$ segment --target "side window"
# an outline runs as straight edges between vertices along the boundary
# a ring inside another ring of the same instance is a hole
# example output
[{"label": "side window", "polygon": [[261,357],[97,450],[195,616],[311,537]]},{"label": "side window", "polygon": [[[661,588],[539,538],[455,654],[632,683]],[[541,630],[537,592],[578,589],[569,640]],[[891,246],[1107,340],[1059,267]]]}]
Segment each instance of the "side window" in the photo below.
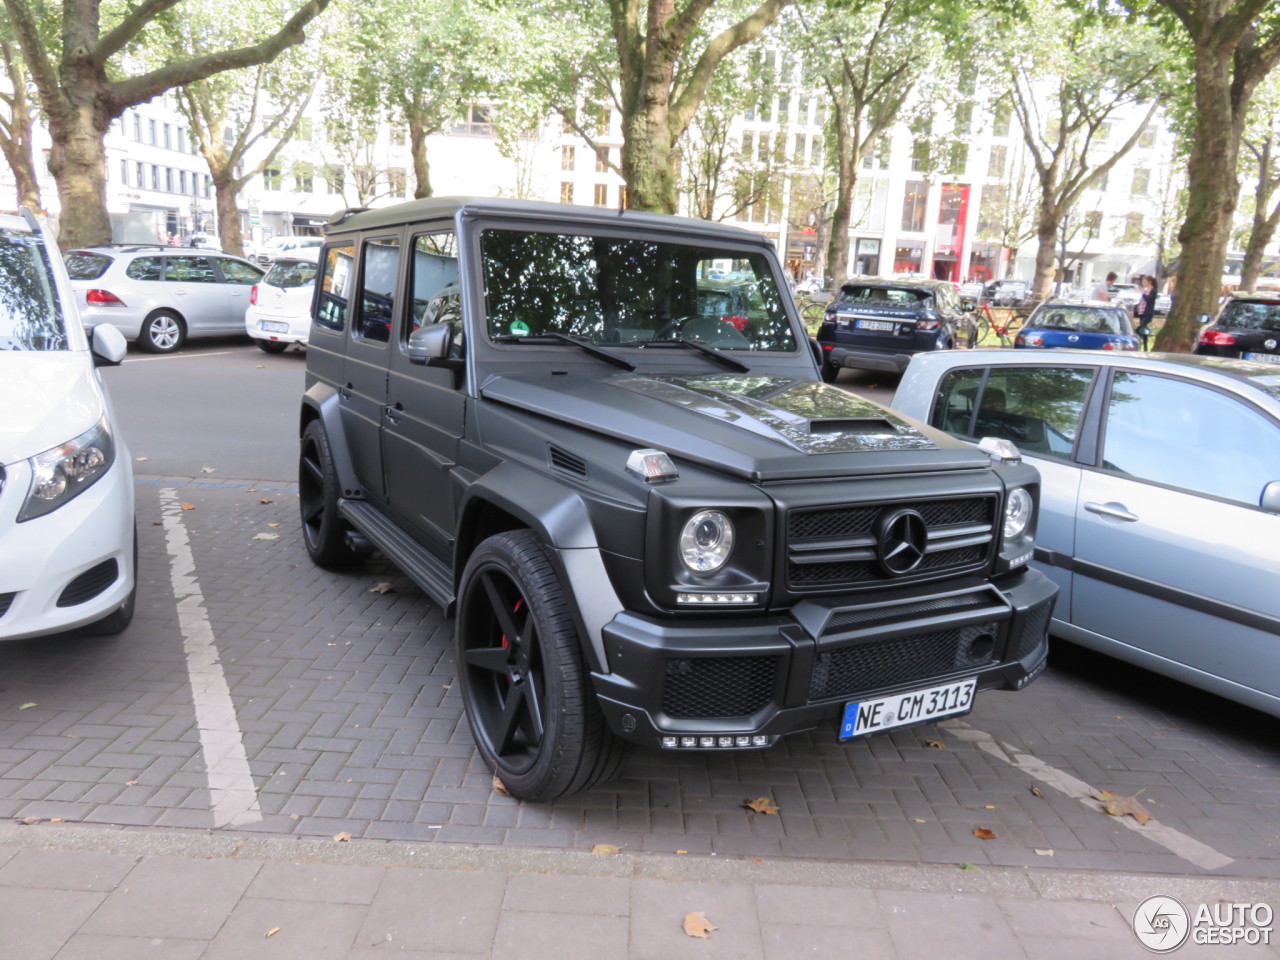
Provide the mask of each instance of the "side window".
[{"label": "side window", "polygon": [[463,339],[461,289],[459,284],[458,245],[456,233],[452,230],[415,236],[413,243],[413,260],[411,266],[412,309],[410,322],[401,333],[401,343],[407,341],[409,333],[420,327],[436,323],[449,322],[456,326],[450,356],[463,356]]},{"label": "side window", "polygon": [[224,282],[243,285],[252,285],[259,282],[262,276],[262,272],[248,264],[229,258],[218,258],[218,263],[224,278]]},{"label": "side window", "polygon": [[217,279],[213,266],[210,260],[204,257],[186,256],[172,256],[166,258],[165,279],[172,282],[205,283],[216,283]]},{"label": "side window", "polygon": [[395,306],[395,290],[398,274],[400,255],[400,240],[394,236],[366,240],[362,248],[362,285],[360,301],[360,313],[355,330],[357,336],[366,340],[383,343],[389,342]]},{"label": "side window", "polygon": [[342,331],[345,327],[349,306],[353,273],[353,243],[331,245],[325,250],[322,263],[323,275],[321,280],[319,300],[314,321],[319,326],[335,331]]},{"label": "side window", "polygon": [[160,257],[137,257],[126,268],[126,276],[132,279],[147,281],[159,281],[163,279],[163,264]]},{"label": "side window", "polygon": [[1014,368],[992,367],[983,386],[981,370],[960,370],[947,375],[940,386],[932,418],[934,425],[955,434],[975,439],[991,436],[1011,440],[1025,453],[1066,459],[1072,454],[1093,375],[1092,369],[1072,368]]},{"label": "side window", "polygon": [[1250,505],[1258,505],[1264,485],[1280,478],[1280,429],[1267,418],[1234,398],[1195,384],[1158,376],[1124,372],[1116,374],[1107,411],[1104,446],[1104,467],[1128,475]]}]

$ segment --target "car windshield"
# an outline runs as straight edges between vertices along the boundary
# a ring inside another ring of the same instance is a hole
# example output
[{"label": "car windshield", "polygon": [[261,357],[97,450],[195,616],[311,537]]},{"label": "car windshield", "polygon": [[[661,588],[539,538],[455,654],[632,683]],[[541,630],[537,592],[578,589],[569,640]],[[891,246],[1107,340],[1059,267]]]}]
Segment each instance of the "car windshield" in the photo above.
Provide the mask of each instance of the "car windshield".
[{"label": "car windshield", "polygon": [[1048,330],[1061,330],[1102,334],[1129,335],[1131,331],[1128,320],[1121,311],[1052,305],[1037,312],[1028,322],[1027,327]]},{"label": "car windshield", "polygon": [[59,351],[68,349],[67,333],[60,300],[52,281],[52,269],[41,237],[29,233],[0,229],[0,350],[15,351]]},{"label": "car windshield", "polygon": [[930,291],[907,287],[890,287],[847,284],[841,288],[840,301],[860,303],[915,305],[926,303],[931,299]]},{"label": "car windshield", "polygon": [[284,288],[296,288],[311,285],[317,273],[317,264],[309,261],[289,261],[287,262],[278,262],[270,269],[263,282],[269,285]]},{"label": "car windshield", "polygon": [[[568,335],[590,344],[623,345],[673,339],[695,340],[720,349],[796,351],[797,342],[767,257],[763,254],[666,240],[486,229],[481,237],[488,336],[495,341],[514,336]],[[713,275],[734,279],[713,280]]]},{"label": "car windshield", "polygon": [[1239,300],[1228,303],[1219,319],[1221,325],[1238,329],[1274,331],[1280,331],[1280,299],[1272,301],[1251,301]]},{"label": "car windshield", "polygon": [[70,279],[75,280],[93,280],[100,277],[111,263],[113,258],[92,251],[78,250],[66,253],[64,260]]}]

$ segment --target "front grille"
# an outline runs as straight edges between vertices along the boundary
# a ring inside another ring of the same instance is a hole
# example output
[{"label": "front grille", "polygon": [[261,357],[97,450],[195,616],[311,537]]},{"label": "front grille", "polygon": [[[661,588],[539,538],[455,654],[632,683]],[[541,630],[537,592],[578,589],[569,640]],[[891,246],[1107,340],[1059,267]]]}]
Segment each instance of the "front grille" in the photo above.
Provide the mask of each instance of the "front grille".
[{"label": "front grille", "polygon": [[102,562],[79,575],[66,586],[57,600],[57,607],[69,607],[83,603],[100,594],[115,582],[119,575],[118,562],[113,558]]},{"label": "front grille", "polygon": [[16,595],[13,591],[8,593],[0,593],[0,618],[6,614]]},{"label": "front grille", "polygon": [[1050,619],[1054,600],[1049,600],[1027,611],[1021,620],[1021,633],[1017,648],[1011,655],[1012,659],[1021,659],[1031,653],[1042,642]]},{"label": "front grille", "polygon": [[904,604],[896,604],[874,607],[864,607],[842,611],[833,615],[825,627],[824,633],[833,634],[850,627],[868,627],[883,622],[900,621],[910,618],[923,617],[943,612],[958,616],[990,605],[990,597],[985,593],[967,593],[933,598],[928,600]]},{"label": "front grille", "polygon": [[985,624],[854,645],[821,653],[816,660],[811,677],[809,698],[813,701],[836,697],[846,697],[914,681],[925,682],[963,672],[971,672],[996,664],[1000,623],[993,621]]},{"label": "front grille", "polygon": [[668,717],[679,719],[708,718],[724,719],[750,716],[766,705],[774,694],[777,665],[777,657],[726,657],[675,659],[667,662],[661,709]]},{"label": "front grille", "polygon": [[[831,589],[915,582],[977,568],[986,562],[995,534],[996,497],[985,495],[947,499],[896,501],[886,503],[812,507],[792,510],[787,518],[786,575],[787,588],[803,594]],[[928,532],[928,551],[915,568],[901,575],[891,574],[882,566],[877,553],[877,528],[882,516],[904,509],[914,510],[923,518]]]}]

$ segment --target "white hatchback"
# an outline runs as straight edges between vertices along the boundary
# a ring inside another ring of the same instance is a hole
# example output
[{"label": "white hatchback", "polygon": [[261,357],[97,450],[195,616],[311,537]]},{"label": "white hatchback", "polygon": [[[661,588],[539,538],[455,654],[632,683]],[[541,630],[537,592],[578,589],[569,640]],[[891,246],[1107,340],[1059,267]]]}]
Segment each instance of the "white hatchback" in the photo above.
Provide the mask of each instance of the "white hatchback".
[{"label": "white hatchback", "polygon": [[136,545],[132,467],[126,446],[114,431],[111,409],[95,365],[120,363],[127,351],[124,337],[108,324],[88,332],[82,327],[61,259],[34,217],[0,216],[0,640],[27,638],[71,630],[101,635],[121,632],[130,622],[134,610]]},{"label": "white hatchback", "polygon": [[246,333],[267,353],[282,353],[291,342],[306,345],[311,322],[311,310],[319,250],[304,249],[276,260],[264,278],[252,288],[245,320]]}]

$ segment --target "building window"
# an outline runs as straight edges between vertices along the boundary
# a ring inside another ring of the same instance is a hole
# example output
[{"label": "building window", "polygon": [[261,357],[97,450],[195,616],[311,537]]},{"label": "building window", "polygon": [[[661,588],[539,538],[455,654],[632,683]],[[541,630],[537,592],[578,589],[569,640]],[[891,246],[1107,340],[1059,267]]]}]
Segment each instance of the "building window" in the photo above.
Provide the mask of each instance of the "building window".
[{"label": "building window", "polygon": [[327,193],[330,195],[337,195],[341,196],[344,192],[344,173],[342,167],[337,165],[330,165],[326,170],[325,176],[327,185]]},{"label": "building window", "polygon": [[185,170],[180,170],[178,174],[179,189],[178,192],[185,195],[187,192],[187,175]]},{"label": "building window", "polygon": [[390,142],[392,146],[401,147],[405,146],[406,142],[406,134],[403,128],[397,126],[390,129]]},{"label": "building window", "polygon": [[921,244],[916,243],[895,247],[894,273],[920,273],[923,255],[923,248]]},{"label": "building window", "polygon": [[145,166],[140,160],[135,163],[135,173],[134,182],[137,187],[141,188],[145,188]]},{"label": "building window", "polygon": [[575,162],[575,147],[572,145],[563,145],[561,149],[562,154],[561,161],[561,170],[573,170]]},{"label": "building window", "polygon": [[142,142],[142,118],[136,111],[133,115],[133,139],[138,142]]},{"label": "building window", "polygon": [[389,191],[392,197],[402,198],[407,196],[407,182],[406,171],[402,168],[390,168],[387,172]]},{"label": "building window", "polygon": [[170,124],[164,122],[163,127],[163,145],[165,149],[172,149],[172,133]]},{"label": "building window", "polygon": [[1145,196],[1148,194],[1150,178],[1150,170],[1142,168],[1138,168],[1134,170],[1132,189],[1132,194],[1138,196]]},{"label": "building window", "polygon": [[1104,172],[1096,179],[1092,185],[1092,188],[1100,191],[1107,191],[1109,176],[1109,170],[1108,172]]},{"label": "building window", "polygon": [[951,175],[963,175],[967,166],[968,150],[968,144],[964,142],[954,141],[947,146],[947,160],[945,172]]},{"label": "building window", "polygon": [[905,185],[901,230],[912,232],[922,232],[924,228],[926,206],[928,198],[928,183],[924,181],[908,181]]},{"label": "building window", "polygon": [[990,150],[987,176],[991,178],[1003,179],[1007,164],[1007,145],[993,145]]},{"label": "building window", "polygon": [[472,104],[467,109],[464,119],[453,127],[453,132],[457,134],[480,136],[493,136],[492,106],[486,105]]},{"label": "building window", "polygon": [[282,188],[282,172],[280,168],[275,166],[264,169],[263,174],[264,189],[270,191],[280,191]]},{"label": "building window", "polygon": [[120,164],[121,184],[124,186],[128,186],[129,182],[129,161],[126,159],[121,159]]},{"label": "building window", "polygon": [[295,191],[301,193],[311,193],[314,189],[314,170],[310,164],[297,164],[294,169],[295,187]]},{"label": "building window", "polygon": [[600,135],[607,135],[611,129],[612,119],[612,109],[607,107],[602,111],[599,129]]},{"label": "building window", "polygon": [[311,142],[313,135],[313,123],[311,118],[300,118],[297,124],[295,134],[295,139],[304,142]]},{"label": "building window", "polygon": [[608,184],[594,184],[594,204],[597,206],[608,206]]},{"label": "building window", "polygon": [[1120,241],[1121,243],[1130,244],[1142,243],[1143,215],[1140,213],[1132,213],[1125,216],[1125,226]]},{"label": "building window", "polygon": [[973,103],[964,103],[957,106],[955,113],[954,134],[961,137],[967,137],[971,135],[972,131]]},{"label": "building window", "polygon": [[1088,239],[1095,239],[1100,235],[1102,224],[1102,212],[1097,210],[1086,212],[1084,224]]},{"label": "building window", "polygon": [[755,141],[755,134],[751,131],[745,131],[742,136],[742,158],[753,163],[756,158],[755,152],[756,148]]},{"label": "building window", "polygon": [[157,121],[151,118],[148,122],[148,143],[155,145],[157,142]]},{"label": "building window", "polygon": [[595,169],[597,173],[604,173],[609,171],[609,148],[605,147],[600,147],[595,150],[596,156],[596,162]]},{"label": "building window", "polygon": [[999,101],[995,106],[993,117],[993,136],[1006,137],[1010,134],[1012,111],[1010,99],[1006,98]]},{"label": "building window", "polygon": [[1003,232],[1003,222],[1006,214],[1007,186],[1002,183],[983,187],[978,224],[978,235],[993,238],[1000,238]]},{"label": "building window", "polygon": [[574,191],[574,184],[570,181],[562,181],[560,185],[560,202],[565,203],[573,203]]},{"label": "building window", "polygon": [[160,168],[156,165],[152,164],[150,169],[151,175],[150,179],[151,185],[151,189],[158,192],[161,188],[161,181]]},{"label": "building window", "polygon": [[1157,134],[1157,130],[1154,124],[1148,124],[1143,130],[1138,141],[1138,147],[1142,149],[1149,149],[1155,146]]},{"label": "building window", "polygon": [[928,140],[924,139],[917,139],[913,141],[911,161],[911,170],[914,172],[919,172],[927,169],[930,162],[930,144]]},{"label": "building window", "polygon": [[174,170],[171,168],[165,168],[165,192],[174,193]]}]

